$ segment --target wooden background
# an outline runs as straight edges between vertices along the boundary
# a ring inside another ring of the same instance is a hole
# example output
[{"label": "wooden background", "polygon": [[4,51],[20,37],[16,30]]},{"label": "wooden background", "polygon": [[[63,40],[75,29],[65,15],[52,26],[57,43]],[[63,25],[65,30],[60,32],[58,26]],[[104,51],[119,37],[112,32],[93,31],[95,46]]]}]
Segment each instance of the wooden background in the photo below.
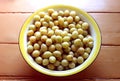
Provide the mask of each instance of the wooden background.
[{"label": "wooden background", "polygon": [[[72,0],[74,1],[66,0],[63,1],[59,0],[0,0],[0,81],[40,81],[55,80],[62,81],[60,80],[67,81],[94,81],[120,81],[120,0]],[[71,76],[65,77],[53,77],[41,74],[37,72],[30,67],[28,65],[24,60],[21,55],[18,44],[18,40],[19,34],[21,27],[25,21],[32,13],[38,9],[53,4],[66,4],[75,6],[80,8],[86,11],[91,15],[92,15],[97,22],[101,30],[102,38],[102,44],[100,52],[97,58],[92,65],[85,70],[77,74]]]}]

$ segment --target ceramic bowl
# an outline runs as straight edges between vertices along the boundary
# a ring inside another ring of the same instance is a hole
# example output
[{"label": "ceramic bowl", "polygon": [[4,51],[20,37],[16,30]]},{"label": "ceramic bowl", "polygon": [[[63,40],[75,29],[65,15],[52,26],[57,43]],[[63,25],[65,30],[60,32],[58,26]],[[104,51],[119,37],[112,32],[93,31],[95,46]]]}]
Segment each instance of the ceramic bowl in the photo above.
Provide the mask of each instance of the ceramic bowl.
[{"label": "ceramic bowl", "polygon": [[[52,76],[67,76],[75,74],[82,71],[88,67],[92,62],[93,64],[93,62],[97,56],[100,50],[101,44],[101,34],[98,26],[94,19],[86,12],[80,9],[81,8],[72,7],[74,6],[62,5],[54,5],[50,6],[43,8],[40,9],[35,12],[30,16],[28,18],[23,25],[20,33],[19,40],[19,44],[21,52],[21,53],[23,57],[30,67],[31,67],[37,71],[44,74]],[[44,11],[42,12],[46,12],[49,9],[52,8],[55,10],[65,10],[67,9],[71,11],[72,10],[76,11],[79,16],[80,16],[82,20],[84,20],[89,23],[90,27],[89,29],[90,31],[91,36],[92,36],[94,41],[94,45],[90,54],[88,58],[80,65],[79,65],[76,67],[75,68],[63,71],[53,71],[45,68],[37,64],[29,54],[27,54],[27,37],[26,33],[28,29],[28,26],[32,23],[34,15],[39,14],[37,13]]]}]

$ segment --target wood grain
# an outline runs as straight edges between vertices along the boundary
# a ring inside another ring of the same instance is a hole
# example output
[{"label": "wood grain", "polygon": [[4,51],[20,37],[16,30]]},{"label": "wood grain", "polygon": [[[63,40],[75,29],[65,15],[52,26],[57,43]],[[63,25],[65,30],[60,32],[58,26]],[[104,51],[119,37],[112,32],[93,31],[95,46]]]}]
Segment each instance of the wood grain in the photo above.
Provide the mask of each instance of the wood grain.
[{"label": "wood grain", "polygon": [[20,14],[5,13],[7,14],[0,14],[0,23],[1,27],[0,25],[0,31],[2,34],[1,36],[0,34],[1,39],[0,40],[1,43],[11,42],[12,43],[18,43],[19,32],[20,32],[22,26],[27,18],[30,14],[24,14],[18,13]]},{"label": "wood grain", "polygon": [[66,0],[63,1],[59,0],[55,1],[57,0],[51,0],[53,1],[48,0],[46,3],[46,0],[30,0],[32,1],[26,0],[0,0],[0,12],[32,12],[36,11],[36,10],[44,7],[50,5],[57,4],[61,4],[70,5],[83,9],[88,12],[120,12],[120,3],[119,5],[120,1],[120,0],[76,0],[72,1]]},{"label": "wood grain", "polygon": [[92,14],[92,16],[97,22],[100,28],[102,35],[102,44],[107,45],[120,45],[120,41],[119,43],[120,39],[120,22],[119,24],[120,20],[119,16],[120,18],[120,13],[90,13],[91,16]]},{"label": "wood grain", "polygon": [[0,81],[37,81],[34,79],[3,79],[1,80]]},{"label": "wood grain", "polygon": [[[120,69],[119,71],[120,66],[119,61],[120,63],[120,58],[119,60],[120,54],[120,46],[102,46],[101,50],[96,60],[95,61],[90,67],[83,71],[75,75],[68,77],[62,78],[63,79],[71,79],[88,78],[120,78],[119,73],[120,75]],[[47,76],[37,72],[37,71],[34,70],[30,67],[28,65],[24,60],[22,57],[21,52],[20,54],[19,48],[17,44],[0,44],[0,63],[1,61],[0,70],[0,75],[3,76],[16,76],[25,77],[23,76],[30,77],[38,78],[41,77],[43,79],[47,78],[48,79],[54,79],[52,78],[54,77]],[[61,79],[61,78],[53,78],[55,79]]]},{"label": "wood grain", "polygon": [[[120,18],[120,13],[90,13],[90,15],[92,15],[97,22],[100,28],[102,35],[102,44],[107,45],[120,45],[120,26],[119,28],[120,24],[120,20],[119,16]],[[23,24],[28,17],[29,15],[30,17],[30,13],[28,14],[19,14],[21,13],[17,14],[8,13],[4,14],[0,14],[0,31],[2,34],[0,37],[1,37],[0,42],[1,43],[18,43],[18,39],[20,30]]]},{"label": "wood grain", "polygon": [[[0,38],[0,81],[49,81],[56,81],[54,80],[61,81],[88,81],[120,81],[120,32],[120,0],[76,0],[72,1],[66,0],[63,1],[59,0],[32,0],[0,0]],[[102,46],[99,54],[97,58],[94,62],[94,63],[90,65],[87,69],[77,74],[71,76],[65,77],[53,77],[45,75],[39,73],[33,69],[26,63],[21,54],[19,49],[18,42],[19,33],[22,26],[26,19],[35,11],[39,9],[54,4],[60,4],[71,5],[82,9],[90,13],[91,16],[95,19],[99,26],[101,31],[102,37]]]},{"label": "wood grain", "polygon": [[[70,80],[66,79],[68,80],[62,80],[63,81],[120,81],[120,79],[86,79],[74,80]],[[40,80],[42,79],[4,79],[0,80],[1,81],[42,81]],[[42,80],[43,81],[48,81],[46,80]],[[61,80],[57,80],[60,81],[61,81]]]},{"label": "wood grain", "polygon": [[97,79],[94,81],[120,81],[120,79]]}]

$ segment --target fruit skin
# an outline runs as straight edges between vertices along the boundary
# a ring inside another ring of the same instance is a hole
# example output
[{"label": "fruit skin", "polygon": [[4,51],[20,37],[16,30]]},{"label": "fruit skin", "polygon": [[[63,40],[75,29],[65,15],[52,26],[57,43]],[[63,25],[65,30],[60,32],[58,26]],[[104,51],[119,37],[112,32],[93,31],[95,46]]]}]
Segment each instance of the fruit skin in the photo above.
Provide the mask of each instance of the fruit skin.
[{"label": "fruit skin", "polygon": [[89,34],[88,30],[89,26],[89,23],[82,21],[80,17],[76,15],[76,12],[74,11],[64,10],[66,11],[55,11],[54,9],[50,9],[49,8],[48,13],[44,12],[40,12],[39,14],[34,16],[34,20],[33,24],[29,26],[27,34],[28,40],[27,46],[27,50],[28,54],[30,54],[37,63],[51,70],[65,70],[75,68],[76,66],[81,64],[88,58],[91,51],[93,47],[93,43],[94,43],[93,39]]}]

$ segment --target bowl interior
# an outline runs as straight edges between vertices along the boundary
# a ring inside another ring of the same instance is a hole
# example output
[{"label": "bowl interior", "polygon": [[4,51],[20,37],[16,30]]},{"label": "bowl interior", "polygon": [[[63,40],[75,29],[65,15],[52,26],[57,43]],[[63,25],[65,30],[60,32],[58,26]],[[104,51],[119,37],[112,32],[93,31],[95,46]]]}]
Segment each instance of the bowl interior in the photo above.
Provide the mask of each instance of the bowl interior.
[{"label": "bowl interior", "polygon": [[[55,76],[66,76],[74,74],[79,72],[83,70],[89,66],[95,59],[100,49],[101,42],[101,38],[100,31],[98,27],[98,26],[95,21],[89,14],[78,8],[72,7],[73,6],[59,5],[53,5],[55,6],[51,6],[44,8],[43,8],[35,12],[27,19],[22,28],[20,34],[19,42],[20,46],[20,49],[24,58],[30,66],[39,72],[41,72],[48,75]],[[80,65],[72,69],[63,71],[53,71],[45,68],[37,64],[29,54],[27,54],[27,36],[26,36],[28,29],[28,27],[32,22],[34,15],[35,15],[42,11],[46,12],[49,9],[52,8],[56,10],[65,10],[67,9],[71,11],[73,10],[77,12],[77,16],[78,14],[81,18],[83,20],[89,23],[90,27],[90,33],[92,36],[94,40],[94,45],[90,54],[88,58]]]}]

